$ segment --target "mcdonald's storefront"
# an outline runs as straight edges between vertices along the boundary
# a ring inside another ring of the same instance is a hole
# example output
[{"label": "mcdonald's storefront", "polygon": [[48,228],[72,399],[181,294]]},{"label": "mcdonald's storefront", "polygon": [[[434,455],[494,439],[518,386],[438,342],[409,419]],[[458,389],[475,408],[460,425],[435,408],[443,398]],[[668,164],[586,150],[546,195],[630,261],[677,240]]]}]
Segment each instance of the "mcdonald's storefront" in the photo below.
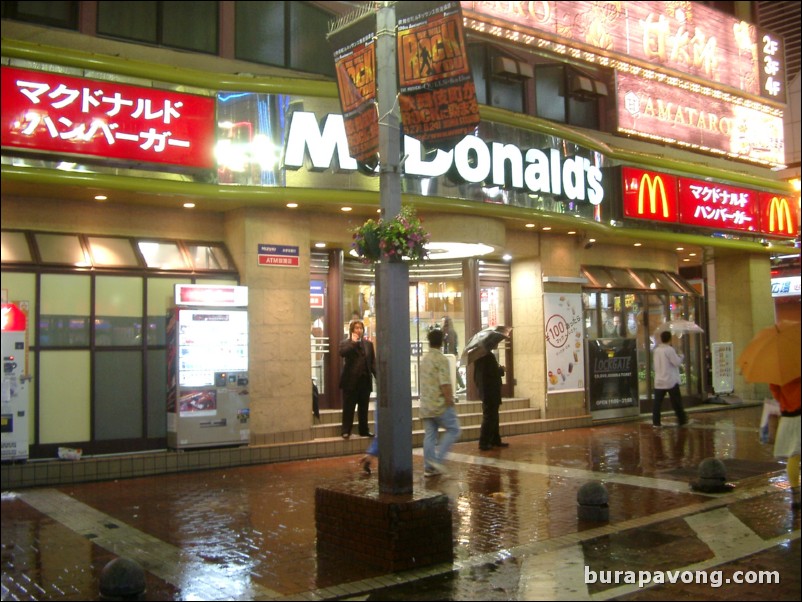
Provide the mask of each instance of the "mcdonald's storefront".
[{"label": "mcdonald's storefront", "polygon": [[[77,136],[50,136],[62,123],[83,120],[78,111],[57,119],[64,106],[52,106],[51,122],[24,123],[3,142],[3,301],[24,301],[34,317],[30,359],[33,456],[51,453],[57,445],[76,445],[92,454],[164,446],[164,318],[171,285],[204,281],[246,285],[250,291],[250,441],[255,443],[310,437],[309,372],[318,377],[326,407],[339,407],[336,345],[354,311],[375,328],[375,284],[372,270],[350,255],[353,228],[374,216],[379,205],[378,177],[362,172],[350,156],[337,101],[328,83],[309,84],[293,94],[207,89],[198,97],[170,90],[179,84],[148,87],[119,84],[110,72],[106,86],[109,110],[124,111],[127,104],[171,109],[170,137],[159,131],[111,157],[101,147],[122,130],[98,129],[83,149]],[[656,326],[671,318],[698,322],[706,333],[682,339],[686,358],[683,391],[690,403],[702,403],[710,391],[707,345],[717,340],[746,344],[757,325],[771,322],[770,251],[759,238],[784,243],[798,234],[798,209],[767,170],[707,157],[701,168],[696,154],[676,149],[669,160],[658,147],[483,107],[480,128],[447,150],[430,151],[410,137],[404,140],[403,202],[415,205],[436,246],[429,261],[412,269],[410,288],[410,363],[416,366],[427,328],[450,316],[462,344],[482,326],[504,324],[514,327],[512,342],[501,350],[505,396],[525,397],[546,418],[634,415],[643,410],[651,395],[650,356]],[[18,81],[28,103],[44,89],[81,91],[89,79],[24,66],[24,78],[4,65],[4,104]],[[294,248],[297,260],[290,266],[267,265],[257,257],[265,247]],[[446,248],[471,245],[468,254],[447,255]],[[134,118],[130,131],[150,131]],[[54,97],[54,104],[67,106],[69,98]],[[744,390],[744,397],[760,396],[760,390]],[[166,259],[167,250],[175,251],[175,264]]]}]

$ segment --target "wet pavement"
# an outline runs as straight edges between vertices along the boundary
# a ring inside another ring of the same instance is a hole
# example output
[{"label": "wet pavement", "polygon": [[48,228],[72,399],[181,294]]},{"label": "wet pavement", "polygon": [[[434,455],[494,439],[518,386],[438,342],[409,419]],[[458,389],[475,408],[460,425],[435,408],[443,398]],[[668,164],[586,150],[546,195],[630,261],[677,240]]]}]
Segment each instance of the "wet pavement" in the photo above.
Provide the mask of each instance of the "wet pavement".
[{"label": "wet pavement", "polygon": [[[320,561],[316,555],[315,488],[378,477],[361,475],[357,455],[64,486],[2,492],[2,600],[98,600],[101,570],[117,557],[136,560],[145,570],[147,600],[799,600],[802,596],[800,577],[800,513],[791,509],[791,493],[782,466],[771,457],[771,446],[759,443],[760,406],[736,407],[705,406],[692,413],[689,427],[653,429],[649,420],[508,437],[509,448],[480,453],[476,441],[455,444],[448,465],[450,476],[424,479],[420,448],[413,451],[414,487],[447,494],[453,513],[454,562],[389,574],[347,559]],[[578,519],[577,491],[591,480],[603,483],[609,495],[609,521],[595,522]],[[690,488],[700,462],[709,457],[723,460],[732,489],[723,493],[701,493]]]}]

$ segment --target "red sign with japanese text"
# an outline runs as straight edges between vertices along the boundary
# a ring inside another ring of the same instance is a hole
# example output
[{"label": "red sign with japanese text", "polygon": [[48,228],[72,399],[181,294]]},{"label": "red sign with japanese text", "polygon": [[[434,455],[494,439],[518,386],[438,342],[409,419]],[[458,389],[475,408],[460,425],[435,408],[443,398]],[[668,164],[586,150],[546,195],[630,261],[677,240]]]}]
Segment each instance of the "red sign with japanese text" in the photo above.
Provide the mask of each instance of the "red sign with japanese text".
[{"label": "red sign with japanese text", "polygon": [[760,231],[766,234],[788,237],[794,237],[798,234],[799,226],[799,201],[785,196],[761,191],[759,195],[760,217]]},{"label": "red sign with japanese text", "polygon": [[677,183],[677,178],[666,174],[647,171],[635,168],[623,167],[621,171],[623,183],[622,190],[624,217],[668,222],[678,222]]},{"label": "red sign with japanese text", "polygon": [[49,152],[77,154],[144,162],[165,163],[197,168],[211,168],[215,166],[214,151],[216,127],[215,118],[215,100],[211,98],[156,89],[74,77],[58,74],[2,67],[2,145]]},{"label": "red sign with japanese text", "polygon": [[759,222],[756,191],[738,188],[718,183],[679,178],[679,191],[680,223],[689,225],[731,230],[757,231]]}]

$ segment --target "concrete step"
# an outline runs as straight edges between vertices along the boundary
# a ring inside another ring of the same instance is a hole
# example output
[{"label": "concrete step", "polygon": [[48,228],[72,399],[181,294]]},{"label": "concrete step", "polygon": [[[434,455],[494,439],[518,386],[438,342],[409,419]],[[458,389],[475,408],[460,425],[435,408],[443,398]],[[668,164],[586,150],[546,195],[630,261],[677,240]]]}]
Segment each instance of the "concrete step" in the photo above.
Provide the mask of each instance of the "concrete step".
[{"label": "concrete step", "polygon": [[[529,420],[536,420],[541,418],[539,409],[530,408],[528,399],[522,398],[510,398],[503,401],[499,414],[500,425],[509,422],[521,422]],[[333,438],[341,436],[341,428],[342,414],[341,410],[321,410],[320,419],[314,419],[313,430],[313,440]],[[481,401],[461,401],[456,405],[461,425],[465,427],[481,424],[482,414],[482,406]],[[419,415],[419,406],[416,401],[412,408],[412,431],[423,430],[423,426]],[[369,429],[375,433],[375,402],[372,402],[368,414]],[[358,430],[353,428],[352,435]]]}]

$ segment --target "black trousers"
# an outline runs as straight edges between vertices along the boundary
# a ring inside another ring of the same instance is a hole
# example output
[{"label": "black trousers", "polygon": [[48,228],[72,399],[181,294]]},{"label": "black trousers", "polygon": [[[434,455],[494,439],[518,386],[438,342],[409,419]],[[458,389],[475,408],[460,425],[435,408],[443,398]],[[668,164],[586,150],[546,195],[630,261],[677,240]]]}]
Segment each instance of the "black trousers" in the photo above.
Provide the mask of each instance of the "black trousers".
[{"label": "black trousers", "polygon": [[483,415],[480,430],[479,447],[490,447],[501,444],[499,420],[499,415],[500,403],[486,402],[482,401]]},{"label": "black trousers", "polygon": [[358,421],[358,431],[361,436],[367,436],[370,432],[368,424],[368,413],[371,388],[371,383],[360,383],[355,389],[343,390],[342,432],[342,434],[346,434],[350,435],[352,430],[355,410],[356,409]]},{"label": "black trousers", "polygon": [[661,425],[661,415],[662,403],[666,393],[668,393],[671,404],[680,426],[687,422],[687,417],[682,404],[682,400],[679,383],[670,389],[654,389],[654,396],[652,416],[654,425]]}]

